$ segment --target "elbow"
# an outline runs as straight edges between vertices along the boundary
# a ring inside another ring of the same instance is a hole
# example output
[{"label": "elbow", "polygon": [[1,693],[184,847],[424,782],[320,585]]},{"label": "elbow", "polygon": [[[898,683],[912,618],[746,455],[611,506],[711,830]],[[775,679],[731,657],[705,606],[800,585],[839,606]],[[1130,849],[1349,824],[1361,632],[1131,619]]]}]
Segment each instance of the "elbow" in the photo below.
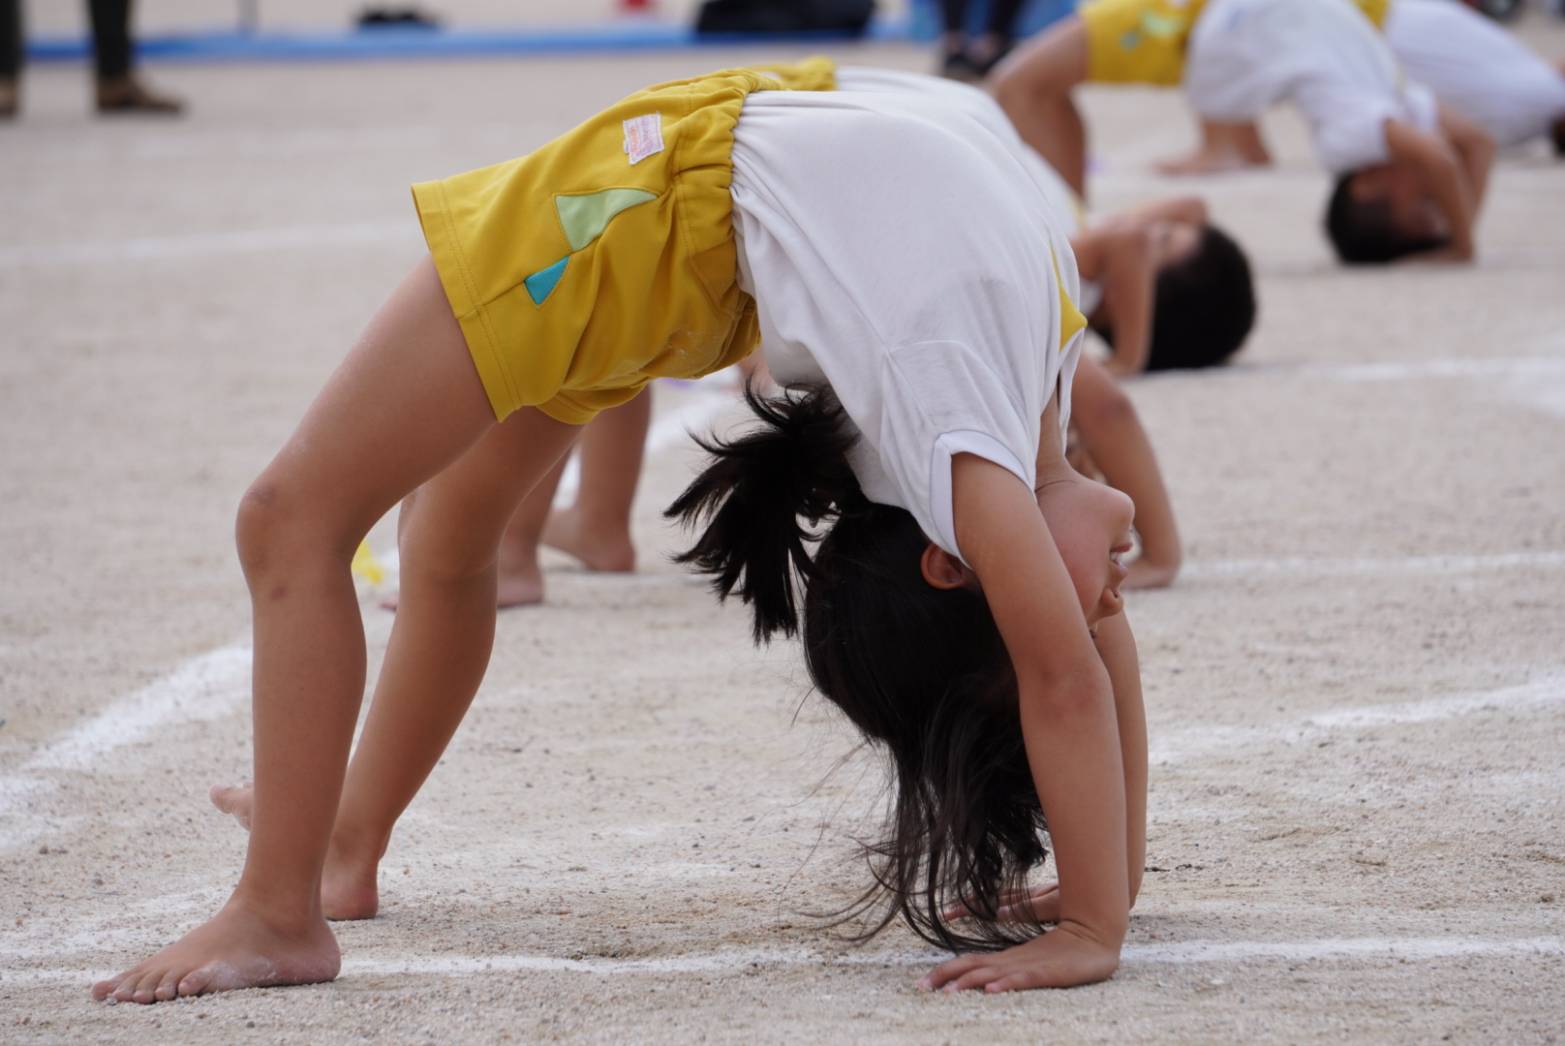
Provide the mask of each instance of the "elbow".
[{"label": "elbow", "polygon": [[1051,722],[1098,716],[1113,704],[1113,691],[1101,659],[1089,645],[1084,653],[1073,656],[1058,655],[1036,660],[1018,671],[1024,716],[1029,712],[1045,715]]},{"label": "elbow", "polygon": [[1117,384],[1107,383],[1084,403],[1078,403],[1075,415],[1078,424],[1086,431],[1111,431],[1139,423],[1135,408],[1130,398]]}]

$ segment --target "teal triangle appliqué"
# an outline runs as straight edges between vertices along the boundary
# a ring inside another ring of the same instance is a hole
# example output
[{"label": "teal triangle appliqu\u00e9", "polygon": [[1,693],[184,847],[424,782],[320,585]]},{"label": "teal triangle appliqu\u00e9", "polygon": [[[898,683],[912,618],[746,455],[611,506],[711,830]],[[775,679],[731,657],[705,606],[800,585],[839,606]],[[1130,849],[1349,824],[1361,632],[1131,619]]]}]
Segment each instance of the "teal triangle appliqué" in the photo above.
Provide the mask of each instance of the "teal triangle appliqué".
[{"label": "teal triangle appliqu\u00e9", "polygon": [[524,285],[533,302],[540,306],[556,287],[566,268],[569,254],[548,267],[525,278]]},{"label": "teal triangle appliqu\u00e9", "polygon": [[556,197],[557,212],[572,251],[581,250],[599,237],[613,217],[627,209],[657,199],[656,195],[645,190],[626,188],[615,188],[582,195],[561,195]]}]

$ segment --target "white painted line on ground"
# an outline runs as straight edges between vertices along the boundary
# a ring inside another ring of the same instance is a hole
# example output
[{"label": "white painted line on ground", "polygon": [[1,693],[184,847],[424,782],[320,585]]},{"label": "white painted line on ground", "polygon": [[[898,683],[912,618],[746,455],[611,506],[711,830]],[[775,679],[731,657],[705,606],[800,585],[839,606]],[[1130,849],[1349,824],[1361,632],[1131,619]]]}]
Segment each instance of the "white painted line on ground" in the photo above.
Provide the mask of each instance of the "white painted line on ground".
[{"label": "white painted line on ground", "polygon": [[[571,973],[598,975],[722,973],[745,973],[755,967],[893,967],[930,968],[953,957],[945,953],[854,953],[834,956],[800,949],[753,949],[629,959],[599,958],[576,959],[543,955],[507,954],[485,955],[400,955],[344,960],[341,977],[489,975],[512,972]],[[1374,937],[1366,938],[1325,938],[1288,941],[1221,941],[1201,940],[1125,945],[1122,955],[1126,967],[1267,961],[1430,961],[1454,958],[1545,958],[1565,955],[1565,937],[1541,937],[1506,939],[1484,938]],[[106,970],[12,970],[0,975],[0,985],[65,982],[88,984],[114,973]]]},{"label": "white painted line on ground", "polygon": [[61,769],[88,770],[106,754],[154,735],[170,720],[207,721],[227,715],[236,702],[248,697],[250,689],[251,647],[248,642],[227,645],[186,661],[169,674],[111,703],[108,707],[43,748],[24,764],[23,770]]},{"label": "white painted line on ground", "polygon": [[1556,670],[1540,678],[1521,684],[1418,701],[1371,706],[1358,705],[1314,713],[1289,723],[1250,727],[1223,726],[1211,724],[1158,734],[1151,745],[1150,758],[1154,763],[1167,764],[1223,750],[1312,741],[1335,731],[1431,722],[1499,711],[1521,711],[1565,704],[1565,670]]},{"label": "white painted line on ground", "polygon": [[108,753],[154,736],[172,722],[212,721],[229,714],[250,695],[251,650],[248,643],[234,643],[192,658],[158,680],[111,702],[106,708],[35,752],[16,772],[0,775],[0,851],[21,847],[60,825],[33,814],[30,809],[39,798],[55,790],[54,782],[39,776],[40,772],[58,770],[83,772],[93,770]]},{"label": "white painted line on ground", "polygon": [[1226,379],[1247,379],[1279,377],[1313,379],[1349,384],[1462,379],[1565,377],[1565,359],[1557,356],[1521,356],[1482,359],[1464,358],[1342,364],[1241,363],[1233,366],[1200,370],[1159,372],[1146,380],[1154,382],[1208,381]]},{"label": "white painted line on ground", "polygon": [[1565,550],[1539,550],[1526,552],[1465,555],[1421,555],[1378,557],[1302,557],[1246,558],[1192,562],[1181,570],[1181,580],[1206,580],[1280,575],[1327,578],[1366,576],[1428,576],[1496,570],[1539,569],[1552,570],[1565,568]]},{"label": "white painted line on ground", "polygon": [[1398,382],[1414,379],[1458,379],[1529,376],[1565,376],[1565,359],[1554,357],[1513,357],[1488,359],[1446,359],[1302,367],[1299,373],[1347,383]]},{"label": "white painted line on ground", "polygon": [[285,250],[312,250],[324,247],[353,247],[401,244],[413,249],[420,243],[417,222],[411,221],[375,222],[338,225],[308,225],[261,229],[197,233],[54,245],[24,245],[0,246],[0,267],[21,268],[54,268],[85,264],[173,260]]}]

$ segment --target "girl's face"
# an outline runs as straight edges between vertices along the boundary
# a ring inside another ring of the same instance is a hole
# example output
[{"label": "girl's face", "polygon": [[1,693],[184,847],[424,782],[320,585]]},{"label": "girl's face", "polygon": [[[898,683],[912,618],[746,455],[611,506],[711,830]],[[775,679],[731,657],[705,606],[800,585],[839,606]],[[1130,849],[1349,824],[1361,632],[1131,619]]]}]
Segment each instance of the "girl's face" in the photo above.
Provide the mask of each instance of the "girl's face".
[{"label": "girl's face", "polygon": [[1132,549],[1130,530],[1134,515],[1132,500],[1120,491],[1087,479],[1063,461],[1040,474],[1036,498],[1074,585],[1090,631],[1101,621],[1124,609],[1120,588],[1127,574],[1121,558]]}]

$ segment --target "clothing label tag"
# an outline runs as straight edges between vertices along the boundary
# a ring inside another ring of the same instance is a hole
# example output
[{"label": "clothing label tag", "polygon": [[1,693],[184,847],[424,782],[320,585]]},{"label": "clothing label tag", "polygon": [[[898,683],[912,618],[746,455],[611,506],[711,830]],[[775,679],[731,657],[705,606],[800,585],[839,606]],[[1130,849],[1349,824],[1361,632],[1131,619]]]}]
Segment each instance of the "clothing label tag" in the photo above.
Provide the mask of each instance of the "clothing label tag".
[{"label": "clothing label tag", "polygon": [[651,114],[624,120],[622,124],[624,133],[624,150],[628,156],[630,165],[634,165],[645,159],[662,151],[664,147],[661,126],[661,114]]}]

